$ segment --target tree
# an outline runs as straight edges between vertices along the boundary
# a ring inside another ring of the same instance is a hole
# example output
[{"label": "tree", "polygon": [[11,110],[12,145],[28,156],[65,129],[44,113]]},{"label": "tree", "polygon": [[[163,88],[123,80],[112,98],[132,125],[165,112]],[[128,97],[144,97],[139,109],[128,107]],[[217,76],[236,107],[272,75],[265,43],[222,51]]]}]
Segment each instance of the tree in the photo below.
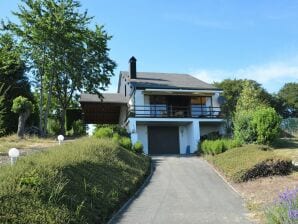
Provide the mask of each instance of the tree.
[{"label": "tree", "polygon": [[109,57],[107,43],[112,38],[105,32],[104,27],[96,25],[94,31],[91,27],[92,17],[87,16],[87,11],[80,13],[80,2],[73,0],[41,0],[37,1],[29,0],[23,0],[23,5],[19,6],[19,12],[13,13],[19,18],[19,23],[15,24],[11,22],[5,24],[5,28],[16,34],[21,41],[27,60],[33,68],[35,79],[38,84],[39,92],[40,128],[45,129],[50,110],[53,99],[57,106],[51,109],[57,113],[59,118],[61,129],[61,133],[65,133],[65,113],[67,108],[78,92],[83,91],[100,94],[100,91],[105,90],[110,83],[110,77],[114,75],[113,71],[116,65]]},{"label": "tree", "polygon": [[254,110],[259,107],[266,106],[269,104],[267,100],[262,97],[262,91],[260,88],[256,88],[252,83],[247,80],[245,80],[243,84],[243,88],[240,95],[236,105],[236,113],[240,111],[245,111]]},{"label": "tree", "polygon": [[260,84],[253,80],[233,79],[226,79],[221,82],[214,83],[215,86],[219,88],[223,89],[223,91],[222,95],[225,99],[225,103],[222,104],[221,107],[222,112],[224,113],[227,120],[227,129],[228,133],[233,131],[232,130],[234,125],[233,122],[236,110],[236,107],[238,100],[245,85],[249,85],[249,86],[257,91],[257,98],[261,101],[268,103],[269,101],[271,106],[271,102],[274,102],[271,95],[264,89],[262,88]]},{"label": "tree", "polygon": [[31,92],[30,87],[30,83],[27,78],[25,73],[26,69],[24,61],[22,60],[21,49],[12,36],[7,33],[2,33],[0,36],[0,81],[2,90],[7,94],[2,95],[1,106],[5,113],[1,118],[0,127],[1,131],[0,135],[8,134],[16,131],[18,123],[17,122],[17,115],[11,112],[12,103],[13,99],[18,96],[22,96],[27,97],[30,101],[34,102],[34,98]]},{"label": "tree", "polygon": [[27,98],[20,96],[13,100],[12,112],[16,113],[19,115],[18,124],[18,128],[17,133],[18,137],[22,138],[24,137],[25,127],[26,122],[33,108],[33,105]]},{"label": "tree", "polygon": [[290,115],[295,115],[295,112],[298,116],[297,110],[298,112],[298,83],[292,82],[294,83],[287,83],[282,87],[278,93],[278,96],[284,101],[285,107],[290,113]]}]

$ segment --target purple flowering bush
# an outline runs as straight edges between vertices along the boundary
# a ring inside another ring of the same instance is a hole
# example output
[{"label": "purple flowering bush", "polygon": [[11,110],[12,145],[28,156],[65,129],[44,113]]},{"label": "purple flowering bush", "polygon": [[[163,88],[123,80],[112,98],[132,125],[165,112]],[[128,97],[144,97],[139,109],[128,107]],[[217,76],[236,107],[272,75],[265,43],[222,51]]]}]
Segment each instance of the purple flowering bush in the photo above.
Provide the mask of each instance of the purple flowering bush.
[{"label": "purple flowering bush", "polygon": [[298,224],[298,187],[292,190],[286,190],[285,192],[281,193],[280,193],[278,198],[274,203],[274,205],[269,208],[266,213],[267,223],[278,224]]}]

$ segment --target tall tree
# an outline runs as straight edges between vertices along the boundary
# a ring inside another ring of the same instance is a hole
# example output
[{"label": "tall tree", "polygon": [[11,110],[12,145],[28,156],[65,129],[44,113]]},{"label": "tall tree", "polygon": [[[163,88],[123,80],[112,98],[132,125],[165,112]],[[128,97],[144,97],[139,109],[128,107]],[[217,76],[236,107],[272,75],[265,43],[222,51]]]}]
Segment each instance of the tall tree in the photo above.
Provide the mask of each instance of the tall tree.
[{"label": "tall tree", "polygon": [[240,111],[245,111],[254,110],[258,107],[265,106],[263,105],[268,105],[269,103],[267,100],[262,97],[262,91],[260,88],[256,88],[255,85],[247,80],[243,82],[243,88],[240,95],[236,105],[236,113]]},{"label": "tall tree", "polygon": [[8,134],[16,131],[17,127],[17,115],[11,112],[12,103],[13,99],[18,96],[22,96],[27,97],[30,101],[34,101],[34,98],[31,92],[30,87],[30,83],[25,73],[26,71],[25,63],[22,59],[21,50],[18,44],[14,40],[12,36],[6,33],[2,33],[0,36],[0,82],[3,90],[6,94],[2,96],[1,108],[5,111],[5,116],[2,116],[0,124],[1,134]]},{"label": "tall tree", "polygon": [[40,127],[44,130],[46,126],[48,116],[52,100],[56,100],[58,107],[52,109],[58,113],[61,126],[61,133],[65,133],[65,112],[71,101],[78,92],[85,91],[100,94],[100,91],[105,89],[110,83],[110,78],[116,65],[114,61],[109,58],[109,49],[106,43],[112,38],[105,31],[102,26],[95,26],[95,29],[91,29],[92,17],[88,17],[87,12],[81,12],[80,3],[74,0],[22,0],[23,4],[19,6],[19,12],[13,13],[19,18],[19,23],[15,24],[10,22],[4,26],[18,36],[25,50],[28,61],[34,69],[35,78],[38,84],[40,95],[39,104],[41,121]]},{"label": "tall tree", "polygon": [[227,124],[228,132],[231,132],[233,127],[232,128],[233,124],[232,122],[234,115],[236,111],[236,107],[238,100],[245,85],[245,83],[250,86],[258,92],[258,95],[257,93],[259,99],[265,102],[273,102],[271,95],[264,89],[262,88],[260,84],[253,80],[233,79],[226,79],[221,82],[217,82],[213,84],[219,88],[223,89],[223,95],[225,99],[225,101],[221,107],[222,112],[224,113],[227,120]]},{"label": "tall tree", "polygon": [[282,87],[278,93],[278,96],[284,101],[284,105],[287,110],[289,111],[290,115],[294,116],[298,116],[298,83],[292,82],[294,83],[287,83]]}]

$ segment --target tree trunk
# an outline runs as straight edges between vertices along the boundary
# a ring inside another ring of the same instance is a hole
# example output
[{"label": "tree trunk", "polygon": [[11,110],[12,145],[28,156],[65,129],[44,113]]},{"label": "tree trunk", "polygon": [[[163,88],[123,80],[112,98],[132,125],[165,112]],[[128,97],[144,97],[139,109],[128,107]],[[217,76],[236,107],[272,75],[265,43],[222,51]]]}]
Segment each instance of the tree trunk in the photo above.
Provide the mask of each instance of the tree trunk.
[{"label": "tree trunk", "polygon": [[47,101],[46,110],[45,108],[44,124],[45,129],[44,132],[46,136],[47,134],[47,130],[48,116],[51,104],[52,91],[53,87],[53,78],[50,83],[49,90],[49,92]]},{"label": "tree trunk", "polygon": [[17,134],[19,138],[23,139],[24,137],[25,131],[25,127],[26,121],[28,118],[30,114],[30,111],[27,111],[23,113],[20,113],[18,120],[18,127]]},{"label": "tree trunk", "polygon": [[61,112],[60,123],[60,131],[62,135],[65,135],[65,122],[66,112],[66,108],[63,108]]}]

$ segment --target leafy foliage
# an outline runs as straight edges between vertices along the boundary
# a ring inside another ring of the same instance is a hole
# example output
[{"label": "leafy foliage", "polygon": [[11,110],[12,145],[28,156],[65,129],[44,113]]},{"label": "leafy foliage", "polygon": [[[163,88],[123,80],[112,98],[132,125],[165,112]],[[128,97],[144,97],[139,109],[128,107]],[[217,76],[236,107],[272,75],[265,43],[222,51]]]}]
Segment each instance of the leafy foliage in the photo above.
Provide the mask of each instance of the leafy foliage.
[{"label": "leafy foliage", "polygon": [[109,127],[104,127],[96,129],[95,128],[94,136],[98,138],[111,138],[113,135],[113,129]]},{"label": "leafy foliage", "polygon": [[32,103],[26,98],[21,96],[18,97],[13,100],[13,105],[11,110],[15,113],[20,114],[20,113],[24,113],[28,111],[32,111],[33,107]]},{"label": "leafy foliage", "polygon": [[121,146],[126,149],[129,150],[133,149],[132,148],[132,143],[130,138],[128,137],[124,137],[120,138],[119,142],[120,146]]},{"label": "leafy foliage", "polygon": [[[5,111],[5,116],[2,116],[0,124],[1,135],[8,134],[17,131],[18,119],[18,114],[14,113],[11,111],[13,99],[19,96],[27,97],[31,102],[35,103],[34,98],[30,90],[30,84],[25,74],[26,69],[25,62],[21,60],[22,55],[21,50],[18,44],[14,41],[12,36],[6,33],[7,34],[0,34],[0,80],[2,92],[6,94],[1,94],[1,103],[0,107],[3,112]],[[34,119],[28,121],[32,124],[36,123]],[[36,117],[35,113],[33,117]]]},{"label": "leafy foliage", "polygon": [[262,89],[258,88],[253,84],[247,80],[245,80],[243,84],[243,88],[241,92],[238,100],[236,106],[236,113],[240,111],[245,111],[254,110],[259,107],[266,106],[268,106],[268,102],[262,96]]},{"label": "leafy foliage", "polygon": [[243,143],[252,143],[256,141],[257,139],[257,133],[253,124],[252,126],[253,115],[254,117],[254,111],[240,111],[236,113],[234,119],[234,135],[237,140]]},{"label": "leafy foliage", "polygon": [[136,153],[141,154],[139,153],[143,153],[143,146],[142,142],[138,141],[133,145],[133,146],[132,150]]},{"label": "leafy foliage", "polygon": [[72,125],[72,132],[74,133],[71,133],[75,136],[81,136],[86,134],[86,126],[82,120],[77,120],[73,122]]},{"label": "leafy foliage", "polygon": [[241,144],[239,141],[232,139],[219,139],[215,140],[205,140],[201,143],[198,146],[198,151],[201,150],[205,154],[209,154],[214,155],[222,153],[229,149],[230,149],[241,146]]},{"label": "leafy foliage", "polygon": [[253,113],[253,118],[251,122],[252,126],[254,126],[255,131],[256,129],[257,138],[256,140],[258,144],[268,144],[274,141],[278,136],[280,132],[281,118],[276,112],[273,108],[267,107],[269,108],[262,108],[258,110]]},{"label": "leafy foliage", "polygon": [[[290,113],[294,115],[296,113],[298,113],[298,83],[286,83],[280,90],[278,93],[278,95],[285,103],[286,108],[290,111]],[[297,115],[298,117],[298,114],[296,114]]]},{"label": "leafy foliage", "polygon": [[142,182],[149,170],[150,160],[146,157],[141,155],[137,155],[126,150],[119,148],[117,144],[108,139],[85,138],[71,143],[67,143],[53,148],[47,152],[39,153],[20,159],[14,167],[7,166],[1,167],[0,178],[0,223],[7,223],[106,223],[110,217],[136,190]]},{"label": "leafy foliage", "polygon": [[65,132],[65,118],[66,110],[74,99],[77,92],[86,91],[99,94],[99,91],[104,90],[110,83],[110,78],[116,65],[114,61],[109,58],[109,49],[107,44],[111,37],[105,31],[103,26],[95,25],[95,29],[91,29],[92,17],[88,16],[87,11],[82,12],[80,2],[73,0],[43,0],[37,1],[27,0],[23,0],[23,4],[19,6],[19,11],[12,13],[19,19],[18,23],[9,22],[5,24],[5,28],[17,36],[21,43],[28,62],[33,69],[33,74],[38,85],[40,99],[39,105],[41,121],[41,126],[46,127],[49,112],[54,111],[60,123],[61,131]]}]

